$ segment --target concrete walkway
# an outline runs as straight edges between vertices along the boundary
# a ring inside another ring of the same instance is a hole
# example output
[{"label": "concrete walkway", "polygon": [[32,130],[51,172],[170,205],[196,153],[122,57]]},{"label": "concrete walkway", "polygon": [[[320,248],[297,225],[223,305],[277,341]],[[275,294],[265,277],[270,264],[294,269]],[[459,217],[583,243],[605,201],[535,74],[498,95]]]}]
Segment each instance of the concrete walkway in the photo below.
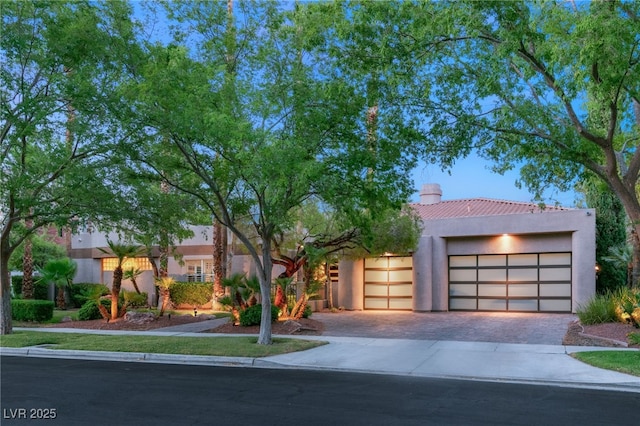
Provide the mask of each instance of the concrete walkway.
[{"label": "concrete walkway", "polygon": [[[95,359],[118,361],[253,367],[264,368],[294,368],[388,374],[489,381],[533,383],[550,385],[604,389],[640,393],[640,377],[610,371],[589,366],[571,357],[572,352],[612,349],[599,347],[565,346],[558,344],[532,344],[493,342],[367,337],[336,336],[330,335],[314,336],[291,336],[296,338],[326,341],[330,344],[301,352],[258,358],[171,355],[159,354],[71,351],[48,349],[40,347],[22,348],[0,348],[1,355],[58,358]],[[197,332],[213,328],[227,319],[214,320],[146,332],[132,331],[111,331],[68,329],[36,329],[49,332],[83,332],[99,334],[133,334],[185,336],[203,338],[210,338],[222,335]],[[500,332],[498,328],[491,333]]]}]

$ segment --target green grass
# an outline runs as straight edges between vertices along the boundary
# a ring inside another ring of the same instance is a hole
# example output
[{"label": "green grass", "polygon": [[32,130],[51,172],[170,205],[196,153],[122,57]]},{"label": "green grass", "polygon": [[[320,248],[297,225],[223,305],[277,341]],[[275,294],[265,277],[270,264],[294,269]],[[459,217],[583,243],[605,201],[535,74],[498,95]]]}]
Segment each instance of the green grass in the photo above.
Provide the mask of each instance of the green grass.
[{"label": "green grass", "polygon": [[628,336],[630,343],[638,345],[640,345],[640,333],[630,333]]},{"label": "green grass", "polygon": [[636,351],[591,351],[587,352],[577,352],[571,355],[575,358],[590,365],[601,368],[638,376],[640,376],[640,352]]},{"label": "green grass", "polygon": [[228,337],[224,336],[208,337],[193,337],[130,335],[97,335],[77,333],[61,333],[30,331],[15,331],[11,334],[0,337],[0,347],[26,347],[38,345],[52,345],[50,349],[84,350],[92,351],[131,352],[194,355],[241,357],[262,357],[306,350],[326,344],[326,342],[297,339],[273,338],[273,345],[258,345],[256,336]]}]

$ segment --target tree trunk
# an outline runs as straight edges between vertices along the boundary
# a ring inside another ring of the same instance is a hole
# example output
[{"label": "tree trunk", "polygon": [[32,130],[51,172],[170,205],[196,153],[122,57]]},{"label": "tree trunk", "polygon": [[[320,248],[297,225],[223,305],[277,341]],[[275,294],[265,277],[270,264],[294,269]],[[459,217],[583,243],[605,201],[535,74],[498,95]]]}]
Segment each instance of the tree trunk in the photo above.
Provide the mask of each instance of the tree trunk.
[{"label": "tree trunk", "polygon": [[57,308],[62,310],[66,310],[65,290],[65,286],[57,286],[57,293],[56,302]]},{"label": "tree trunk", "polygon": [[262,265],[263,263],[262,273],[258,275],[260,283],[261,299],[262,309],[260,331],[257,343],[259,344],[268,345],[272,344],[271,304],[271,293],[270,289],[271,285],[271,278],[272,264],[270,243],[270,239],[263,238],[262,255]]},{"label": "tree trunk", "polygon": [[112,298],[111,301],[111,319],[115,321],[118,317],[118,302],[119,296],[122,280],[123,273],[122,268],[119,266],[114,269],[113,275],[113,279],[111,293]]},{"label": "tree trunk", "polygon": [[[33,253],[32,251],[33,245],[31,237],[28,237],[24,242],[23,267],[22,297],[24,299],[34,299],[33,267]],[[31,220],[26,225],[29,229],[32,225]]]},{"label": "tree trunk", "polygon": [[160,311],[159,316],[163,316],[166,309],[170,307],[170,289],[168,288],[161,288],[160,292],[161,292],[162,299],[162,303]]},{"label": "tree trunk", "polygon": [[0,301],[0,335],[12,334],[11,294],[11,279],[8,264],[11,253],[9,243],[9,234],[12,227],[11,220],[5,226],[0,237],[0,282],[1,286]]},{"label": "tree trunk", "polygon": [[141,294],[141,292],[137,284],[135,277],[132,277],[131,280],[133,286],[137,294]]},{"label": "tree trunk", "polygon": [[218,221],[214,219],[213,238],[213,263],[214,285],[214,297],[216,300],[224,295],[224,287],[221,281],[225,278],[226,260],[223,233],[226,234],[226,228]]}]

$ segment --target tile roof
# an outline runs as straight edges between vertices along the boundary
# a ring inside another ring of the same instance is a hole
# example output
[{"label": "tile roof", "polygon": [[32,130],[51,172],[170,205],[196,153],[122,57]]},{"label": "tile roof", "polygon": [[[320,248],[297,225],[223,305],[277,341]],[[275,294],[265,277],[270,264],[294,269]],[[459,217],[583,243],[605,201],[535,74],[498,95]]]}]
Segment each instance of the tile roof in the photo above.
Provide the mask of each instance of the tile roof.
[{"label": "tile roof", "polygon": [[573,209],[556,206],[545,206],[543,210],[539,205],[531,203],[509,201],[484,198],[474,198],[470,199],[452,200],[443,201],[433,204],[425,204],[415,203],[409,204],[423,220],[442,219],[481,216],[489,216],[514,214],[537,213],[572,210]]}]

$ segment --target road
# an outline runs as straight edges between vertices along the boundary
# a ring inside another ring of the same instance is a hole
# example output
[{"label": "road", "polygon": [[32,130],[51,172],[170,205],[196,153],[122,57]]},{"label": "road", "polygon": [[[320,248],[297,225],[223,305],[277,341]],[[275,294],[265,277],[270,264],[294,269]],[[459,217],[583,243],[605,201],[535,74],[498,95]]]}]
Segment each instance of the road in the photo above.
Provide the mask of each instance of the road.
[{"label": "road", "polygon": [[92,426],[163,425],[343,425],[584,425],[631,424],[637,418],[640,394],[557,387],[338,372],[155,364],[13,357],[1,357],[1,425],[87,425]]}]

